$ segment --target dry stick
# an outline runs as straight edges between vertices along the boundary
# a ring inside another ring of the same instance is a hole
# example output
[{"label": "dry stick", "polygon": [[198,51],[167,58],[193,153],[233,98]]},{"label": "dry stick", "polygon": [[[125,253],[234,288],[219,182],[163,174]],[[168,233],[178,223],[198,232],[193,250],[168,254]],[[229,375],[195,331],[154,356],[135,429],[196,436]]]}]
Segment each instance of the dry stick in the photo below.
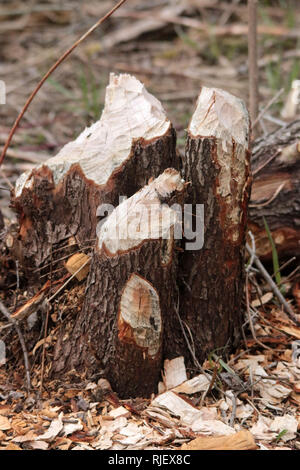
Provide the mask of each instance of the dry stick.
[{"label": "dry stick", "polygon": [[[285,299],[267,271],[262,264],[255,253],[254,254],[254,262],[264,278],[269,285],[271,289],[280,302],[284,307],[286,311],[289,315],[292,320],[298,325],[299,321],[296,315],[291,307]],[[249,254],[252,256],[253,252],[252,250],[248,244],[246,244],[246,248]]]},{"label": "dry stick", "polygon": [[48,299],[47,298],[47,302],[51,302],[57,295],[58,293],[62,291],[71,280],[90,262],[90,260],[89,258],[83,265],[78,268],[74,274],[72,274],[62,286]]},{"label": "dry stick", "polygon": [[297,266],[284,280],[283,278],[279,284],[280,285],[288,281],[291,281],[296,273],[299,271],[300,267],[300,266]]},{"label": "dry stick", "polygon": [[[50,305],[48,302],[47,306],[47,310],[45,323],[44,332],[44,341],[42,353],[41,371],[40,382],[40,393],[42,393],[43,387],[44,370],[45,362],[46,339],[47,335],[49,318],[50,309]],[[49,290],[51,294],[52,282],[52,276],[53,272],[52,271],[52,261],[53,257],[52,248],[52,243],[51,246],[51,252],[50,273],[50,285]]]},{"label": "dry stick", "polygon": [[248,0],[248,21],[249,25],[248,34],[248,50],[249,72],[249,105],[250,115],[252,123],[254,123],[258,114],[258,73],[257,50],[257,0]]},{"label": "dry stick", "polygon": [[[14,189],[12,188],[14,187],[8,178],[5,174],[1,168],[0,170],[0,174],[6,182],[10,188],[10,189]],[[1,188],[6,190],[10,191],[9,190],[5,188]]]},{"label": "dry stick", "polygon": [[254,260],[254,254],[256,250],[255,240],[254,236],[250,230],[248,233],[251,239],[252,247],[253,254],[251,255],[249,263],[246,267],[247,274],[252,267]]},{"label": "dry stick", "polygon": [[256,175],[259,172],[268,164],[276,157],[278,156],[280,152],[278,151],[276,151],[272,156],[265,161],[262,165],[257,168],[252,172],[252,176]]},{"label": "dry stick", "polygon": [[275,191],[273,195],[265,202],[260,204],[249,204],[249,207],[255,207],[259,208],[268,206],[270,203],[274,201],[284,187],[286,183],[287,182],[284,182],[279,185],[279,186]]},{"label": "dry stick", "polygon": [[217,377],[219,364],[219,363],[218,359],[217,362],[215,364],[212,377],[208,387],[201,397],[200,406],[201,407],[203,406],[206,396],[209,394],[213,387],[215,383]]},{"label": "dry stick", "polygon": [[246,292],[246,301],[247,311],[249,322],[250,327],[252,335],[256,343],[263,347],[264,349],[268,349],[271,350],[273,349],[263,343],[259,340],[257,339],[254,327],[250,310],[249,293],[248,289],[249,285],[248,278],[248,273],[246,273],[246,284],[245,288]]},{"label": "dry stick", "polygon": [[12,318],[10,314],[6,308],[0,300],[0,310],[7,319],[9,323],[13,325],[17,332],[22,350],[23,352],[25,369],[26,373],[27,391],[29,393],[31,388],[31,384],[30,375],[29,368],[30,370],[29,364],[28,355],[25,342],[20,328],[17,321],[13,318]]},{"label": "dry stick", "polygon": [[37,86],[31,94],[27,100],[23,108],[17,118],[10,132],[7,140],[3,149],[0,159],[0,166],[1,166],[13,136],[21,120],[33,99],[34,97],[47,79],[63,61],[64,59],[68,57],[75,48],[82,42],[99,26],[128,0],[122,0],[105,15],[101,18],[85,33],[59,58],[43,77]]},{"label": "dry stick", "polygon": [[281,271],[289,265],[289,264],[297,259],[295,255],[294,257],[291,258],[287,261],[281,265],[280,266],[273,274],[272,277],[273,278],[275,277],[277,273]]},{"label": "dry stick", "polygon": [[283,93],[284,89],[285,88],[281,88],[273,97],[262,110],[253,122],[252,124],[252,128],[254,128],[256,125],[268,110],[272,105],[272,104],[276,102],[280,95]]}]

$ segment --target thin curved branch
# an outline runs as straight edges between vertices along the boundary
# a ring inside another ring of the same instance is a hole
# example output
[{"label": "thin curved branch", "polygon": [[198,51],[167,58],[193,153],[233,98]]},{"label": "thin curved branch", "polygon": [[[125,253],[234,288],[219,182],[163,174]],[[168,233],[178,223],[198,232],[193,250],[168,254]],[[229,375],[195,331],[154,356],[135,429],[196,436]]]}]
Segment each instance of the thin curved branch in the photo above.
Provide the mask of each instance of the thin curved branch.
[{"label": "thin curved branch", "polygon": [[48,78],[55,70],[71,53],[76,47],[80,44],[99,26],[128,0],[120,0],[115,7],[114,7],[105,15],[101,18],[85,33],[63,54],[47,72],[43,77],[29,97],[26,102],[24,106],[18,116],[13,126],[10,131],[9,135],[6,142],[1,154],[0,161],[0,167],[4,159],[8,148],[15,132],[20,122],[32,101],[35,96],[44,83]]}]

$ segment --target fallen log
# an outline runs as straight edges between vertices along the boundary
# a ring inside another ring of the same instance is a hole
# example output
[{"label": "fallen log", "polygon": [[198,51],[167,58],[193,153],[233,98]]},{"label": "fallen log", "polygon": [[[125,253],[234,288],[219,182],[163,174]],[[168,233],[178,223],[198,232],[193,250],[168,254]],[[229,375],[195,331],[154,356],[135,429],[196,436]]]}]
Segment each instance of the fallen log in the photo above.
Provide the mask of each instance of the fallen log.
[{"label": "fallen log", "polygon": [[252,160],[253,182],[249,211],[250,217],[249,227],[255,236],[256,248],[256,254],[263,259],[272,260],[272,249],[264,225],[263,216],[265,218],[269,227],[279,255],[286,258],[300,255],[300,145],[300,119],[266,136],[257,139],[253,148]]},{"label": "fallen log", "polygon": [[66,337],[65,330],[60,333],[61,340],[57,342],[53,365],[53,372],[62,374],[71,369],[86,370],[88,375],[102,371],[120,397],[129,396],[148,396],[157,389],[162,365],[164,342],[170,340],[176,318],[175,314],[176,296],[176,259],[174,234],[181,232],[181,221],[176,209],[168,205],[183,198],[184,184],[179,173],[173,169],[167,169],[164,173],[133,196],[118,206],[105,221],[98,231],[97,241],[88,279],[84,307],[77,320],[74,330]]},{"label": "fallen log", "polygon": [[[243,102],[225,91],[203,87],[200,93],[195,111],[189,124],[183,169],[184,179],[190,183],[186,201],[192,205],[194,232],[199,232],[204,226],[203,247],[198,243],[192,244],[185,240],[185,250],[179,260],[180,306],[180,315],[193,337],[195,355],[200,362],[205,359],[210,352],[218,348],[223,349],[237,344],[240,337],[242,313],[242,301],[244,285],[244,250],[248,202],[250,189],[249,144],[249,117]],[[168,358],[184,354],[176,349],[168,352]],[[202,203],[204,207],[204,222],[197,210]],[[185,236],[188,228],[184,227]]]},{"label": "fallen log", "polygon": [[15,250],[23,265],[29,269],[40,268],[50,260],[51,252],[74,235],[80,247],[93,243],[96,237],[97,209],[100,204],[119,205],[119,196],[130,197],[148,182],[149,178],[158,176],[163,170],[169,167],[179,168],[179,163],[176,153],[176,138],[175,133],[159,101],[147,92],[145,88],[136,78],[125,74],[118,76],[111,74],[106,93],[104,110],[99,121],[83,131],[76,140],[64,146],[57,155],[34,169],[21,175],[17,182],[13,198],[13,204],[18,214],[20,226]]}]

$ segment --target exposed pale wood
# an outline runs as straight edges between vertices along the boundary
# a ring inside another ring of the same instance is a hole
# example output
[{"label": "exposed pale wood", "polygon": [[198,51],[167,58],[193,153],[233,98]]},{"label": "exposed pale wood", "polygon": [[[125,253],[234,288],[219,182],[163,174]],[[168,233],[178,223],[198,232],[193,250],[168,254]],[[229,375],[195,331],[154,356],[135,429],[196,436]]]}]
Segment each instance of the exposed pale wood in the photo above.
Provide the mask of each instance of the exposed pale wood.
[{"label": "exposed pale wood", "polygon": [[187,381],[187,377],[186,370],[184,362],[184,357],[180,356],[171,360],[166,359],[164,362],[164,373],[163,378],[166,389],[172,389],[178,386],[184,382]]},{"label": "exposed pale wood", "polygon": [[257,447],[254,440],[253,435],[248,431],[244,430],[230,436],[208,437],[202,436],[197,438],[186,444],[183,444],[181,448],[183,450],[255,450]]},{"label": "exposed pale wood", "polygon": [[291,121],[295,119],[297,114],[297,111],[299,107],[300,89],[300,85],[299,80],[293,80],[291,86],[291,88],[287,96],[283,107],[281,111],[281,117],[287,121]]},{"label": "exposed pale wood", "polygon": [[187,395],[201,392],[205,392],[208,388],[210,383],[207,377],[203,374],[196,376],[189,380],[174,388],[173,391],[179,393],[187,394]]},{"label": "exposed pale wood", "polygon": [[209,435],[213,434],[220,435],[229,435],[234,434],[234,429],[218,420],[215,412],[214,411],[204,407],[200,410],[192,405],[172,391],[168,391],[156,397],[150,404],[167,412],[173,416],[179,417],[182,423],[190,426],[191,431],[202,433]]},{"label": "exposed pale wood", "polygon": [[163,348],[164,337],[172,335],[175,316],[176,262],[174,235],[181,223],[177,213],[168,203],[182,199],[185,185],[180,175],[175,169],[167,169],[164,173],[133,196],[119,205],[104,222],[99,232],[88,279],[84,308],[67,340],[64,330],[61,334],[61,339],[57,345],[53,364],[55,373],[63,373],[67,370],[84,368],[89,376],[102,370],[119,396],[149,396],[157,387],[162,366]]},{"label": "exposed pale wood", "polygon": [[69,143],[55,156],[32,170],[21,175],[16,184],[13,202],[19,215],[20,227],[18,236],[21,247],[19,253],[25,265],[40,266],[50,257],[51,248],[71,236],[76,235],[78,242],[87,245],[87,240],[94,239],[97,221],[96,213],[98,205],[106,203],[118,206],[120,196],[130,197],[148,182],[149,178],[158,176],[163,170],[169,167],[178,168],[179,164],[175,149],[175,133],[159,101],[149,93],[135,77],[125,74],[117,76],[111,73],[109,84],[106,91],[105,105],[101,118],[89,128],[85,129],[74,142]]},{"label": "exposed pale wood", "polygon": [[[90,258],[89,256],[83,253],[77,253],[70,257],[66,263],[66,267],[67,271],[71,274],[73,274],[78,273],[74,276],[80,281],[86,278],[89,272],[90,267],[90,263],[86,263]],[[79,270],[81,266],[82,268],[83,269]]]},{"label": "exposed pale wood", "polygon": [[[239,341],[242,312],[244,257],[244,247],[250,186],[249,145],[249,118],[245,105],[241,100],[222,90],[202,87],[197,104],[189,126],[184,162],[184,178],[189,182],[187,202],[192,203],[194,218],[193,223],[196,228],[196,204],[204,204],[204,243],[201,249],[188,250],[185,242],[185,252],[180,256],[179,266],[180,300],[179,313],[193,336],[196,356],[199,361],[205,360],[210,351],[235,344]],[[176,345],[169,348],[167,357],[173,357],[182,354],[191,361],[187,350],[179,350]]]}]

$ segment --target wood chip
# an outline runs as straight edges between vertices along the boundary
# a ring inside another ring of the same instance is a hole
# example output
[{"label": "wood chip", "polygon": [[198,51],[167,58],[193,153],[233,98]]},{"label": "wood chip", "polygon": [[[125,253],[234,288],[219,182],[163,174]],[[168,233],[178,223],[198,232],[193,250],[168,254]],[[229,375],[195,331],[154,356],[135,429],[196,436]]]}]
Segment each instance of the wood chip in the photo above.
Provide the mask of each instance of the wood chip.
[{"label": "wood chip", "polygon": [[86,278],[89,272],[90,265],[91,264],[86,262],[91,258],[89,256],[83,253],[76,253],[68,259],[65,266],[69,273],[73,274],[79,270],[82,265],[82,269],[77,273],[75,277],[80,281],[81,281]]},{"label": "wood chip", "polygon": [[112,410],[109,412],[109,416],[113,417],[114,419],[117,418],[122,417],[129,418],[131,415],[130,411],[129,411],[125,408],[122,406],[121,406],[117,408]]},{"label": "wood chip", "polygon": [[201,374],[185,382],[173,389],[174,392],[186,394],[192,394],[196,393],[203,392],[206,390],[210,383],[206,376],[203,374]]},{"label": "wood chip", "polygon": [[288,327],[290,326],[279,325],[281,326],[277,326],[277,328],[294,337],[298,339],[300,339],[300,328],[295,326],[294,328],[294,326]]},{"label": "wood chip", "polygon": [[3,431],[11,429],[11,425],[9,419],[7,417],[3,416],[0,415],[0,430]]},{"label": "wood chip", "polygon": [[171,360],[166,359],[164,362],[164,374],[163,379],[167,390],[172,389],[186,381],[187,381],[187,377],[186,370],[184,362],[184,358],[185,357],[181,356]]},{"label": "wood chip", "polygon": [[183,444],[181,448],[183,450],[253,450],[257,447],[255,443],[254,439],[252,435],[249,431],[244,430],[230,436],[208,437],[199,437],[186,444]]},{"label": "wood chip", "polygon": [[256,308],[266,304],[273,298],[273,293],[271,292],[269,292],[265,294],[259,299],[256,299],[251,302],[251,306]]}]

